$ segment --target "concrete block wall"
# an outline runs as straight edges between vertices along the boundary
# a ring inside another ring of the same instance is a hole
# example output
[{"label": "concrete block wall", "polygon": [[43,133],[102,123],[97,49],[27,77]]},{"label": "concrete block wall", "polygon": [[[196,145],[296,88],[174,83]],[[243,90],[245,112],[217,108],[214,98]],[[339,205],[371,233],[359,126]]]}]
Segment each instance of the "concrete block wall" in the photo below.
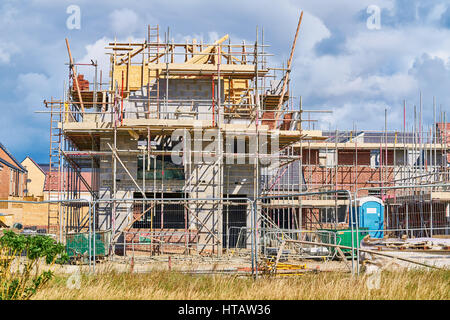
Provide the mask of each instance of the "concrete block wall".
[{"label": "concrete block wall", "polygon": [[254,176],[255,166],[252,164],[229,164],[224,166],[224,194],[240,195],[244,195],[250,198],[254,198]]},{"label": "concrete block wall", "polygon": [[[213,245],[217,244],[217,237],[221,242],[222,224],[222,206],[219,201],[210,200],[197,205],[195,199],[223,198],[223,191],[219,181],[225,182],[223,167],[213,163],[203,163],[185,167],[193,168],[189,173],[186,169],[186,181],[164,181],[164,187],[161,186],[161,180],[156,180],[156,189],[152,181],[146,181],[145,192],[188,192],[191,200],[189,219],[189,228],[198,231],[199,243],[203,245],[203,249],[208,251],[213,249]],[[169,79],[169,92],[166,92],[166,80],[161,78],[159,86],[160,110],[171,112],[170,119],[190,119],[194,117],[186,112],[198,111],[194,119],[203,120],[210,120],[212,116],[212,81],[195,79]],[[253,170],[251,165],[239,165],[239,167],[229,166],[228,173],[233,181],[227,189],[226,193],[253,196]],[[124,109],[127,113],[125,118],[145,118],[144,112],[148,110],[148,96],[155,99],[157,84],[153,83],[149,91],[146,86],[140,90],[132,92],[124,102]],[[100,175],[101,197],[106,198],[112,197],[112,157],[102,157],[101,162]],[[117,198],[132,198],[137,189],[121,165],[117,161]],[[116,209],[116,227],[127,225],[132,216],[130,204],[121,203]],[[111,228],[111,204],[104,203],[99,206],[99,224],[105,228]],[[137,141],[131,140],[128,134],[117,136],[117,149],[137,149]],[[120,155],[121,159],[127,167],[133,178],[137,179],[137,156]],[[110,151],[107,143],[113,144],[113,136],[102,136],[100,150]],[[156,111],[156,104],[150,103],[150,113]],[[169,100],[168,107],[164,106],[164,101],[167,96]],[[215,95],[217,98],[217,81],[215,81]],[[225,100],[222,89],[221,96],[221,101]],[[170,100],[184,100],[181,102],[170,102]],[[211,230],[216,236],[211,236]],[[200,224],[195,215],[200,219]],[[191,184],[187,183],[191,178]]]},{"label": "concrete block wall", "polygon": [[[189,194],[192,201],[189,205],[190,211],[198,217],[202,222],[201,224],[191,213],[189,224],[191,229],[198,230],[200,247],[199,250],[211,251],[215,245],[214,251],[222,249],[223,218],[223,206],[220,201],[208,200],[210,201],[198,200],[197,204],[194,199],[224,198],[226,194],[235,195],[241,195],[248,198],[253,198],[254,192],[254,166],[250,164],[236,165],[222,165],[222,169],[218,164],[209,163],[211,164],[200,164],[193,166],[192,171],[187,175],[192,176],[193,184],[193,188]],[[246,225],[249,229],[251,225],[251,208],[248,204]],[[220,178],[221,174],[223,187],[220,189]],[[213,231],[216,236],[211,236],[210,231]],[[248,241],[247,246],[251,245]],[[217,245],[218,239],[220,243]]]},{"label": "concrete block wall", "polygon": [[[192,182],[189,197],[191,201],[189,204],[189,228],[197,231],[199,238],[199,246],[198,250],[201,252],[217,252],[216,243],[221,240],[220,234],[222,226],[219,213],[222,207],[219,201],[209,200],[205,202],[205,199],[220,198],[221,194],[219,186],[221,172],[218,164],[211,163],[192,165],[192,168],[188,175]],[[203,200],[194,201],[197,199],[204,199]],[[214,233],[213,237],[210,231]]]},{"label": "concrete block wall", "polygon": [[[208,120],[212,119],[212,85],[211,80],[193,79],[169,79],[169,87],[168,96],[166,93],[166,79],[160,79],[159,90],[159,106],[161,114],[161,118],[174,119],[185,119]],[[153,83],[149,91],[147,86],[142,87],[141,90],[131,92],[129,98],[124,99],[124,109],[126,113],[125,117],[133,119],[140,118],[145,118],[145,113],[149,108],[152,119],[154,118],[157,108],[155,100],[157,96],[157,84]],[[215,81],[215,99],[217,99],[217,81]],[[149,93],[151,98],[150,107],[148,107],[148,99]],[[221,99],[222,103],[224,99],[224,94],[222,89]],[[167,95],[168,100],[167,107],[165,101]],[[190,112],[198,112],[197,116]],[[221,83],[223,89],[223,79]],[[183,100],[181,101],[172,101],[174,100]]]},{"label": "concrete block wall", "polygon": [[[100,199],[109,199],[113,198],[113,157],[102,157],[100,163]],[[117,160],[116,171],[116,199],[131,199],[136,189],[133,181],[122,166]],[[132,202],[124,202],[116,201],[115,229],[120,230],[127,226],[131,221]],[[98,225],[101,230],[109,229],[113,227],[112,206],[111,202],[100,202],[98,210]],[[117,149],[122,150],[127,149],[137,149],[137,141],[133,139],[127,134],[117,134]],[[134,155],[118,155],[134,179],[137,177],[137,157]],[[113,147],[113,135],[101,137],[100,142],[100,151],[110,151],[108,143]]]}]

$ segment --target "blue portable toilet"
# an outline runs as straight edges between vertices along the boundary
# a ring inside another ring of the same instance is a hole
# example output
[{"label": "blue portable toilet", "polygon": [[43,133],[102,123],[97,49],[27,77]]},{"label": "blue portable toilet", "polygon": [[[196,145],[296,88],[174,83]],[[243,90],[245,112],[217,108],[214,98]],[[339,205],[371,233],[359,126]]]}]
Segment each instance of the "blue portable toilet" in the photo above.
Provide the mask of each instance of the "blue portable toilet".
[{"label": "blue portable toilet", "polygon": [[[376,197],[368,196],[356,200],[358,214],[359,226],[360,228],[364,227],[368,228],[370,237],[373,238],[383,238],[384,234],[384,204],[382,200]],[[354,212],[354,208],[352,208],[352,212]],[[355,218],[353,223],[356,223]]]}]

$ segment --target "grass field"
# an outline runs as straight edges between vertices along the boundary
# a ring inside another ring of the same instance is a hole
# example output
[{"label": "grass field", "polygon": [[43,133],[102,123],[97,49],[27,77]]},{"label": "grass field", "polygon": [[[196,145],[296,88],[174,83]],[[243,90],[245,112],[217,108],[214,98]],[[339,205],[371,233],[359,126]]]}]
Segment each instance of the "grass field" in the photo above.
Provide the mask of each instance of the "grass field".
[{"label": "grass field", "polygon": [[39,292],[33,299],[190,299],[194,300],[235,299],[268,299],[272,300],[281,299],[425,299],[448,300],[450,296],[450,271],[418,271],[399,272],[382,272],[379,289],[368,290],[367,284],[369,276],[363,275],[358,278],[352,278],[350,274],[338,273],[330,273],[308,274],[296,277],[260,278],[255,281],[249,278],[218,275],[210,276],[195,276],[173,272],[161,271],[144,274],[116,273],[112,272],[94,275],[81,274],[80,289],[68,289],[67,284],[68,275],[62,276],[58,275]]}]

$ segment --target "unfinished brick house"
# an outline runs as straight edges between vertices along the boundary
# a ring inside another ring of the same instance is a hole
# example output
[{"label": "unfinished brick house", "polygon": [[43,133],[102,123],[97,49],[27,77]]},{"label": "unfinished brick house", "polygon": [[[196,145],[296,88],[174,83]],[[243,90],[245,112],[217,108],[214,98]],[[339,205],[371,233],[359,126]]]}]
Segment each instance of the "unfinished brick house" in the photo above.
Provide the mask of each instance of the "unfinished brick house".
[{"label": "unfinished brick house", "polygon": [[[103,231],[110,231],[115,252],[123,253],[130,249],[147,251],[160,250],[167,252],[221,254],[225,248],[250,248],[268,229],[301,231],[327,227],[348,227],[351,208],[355,200],[369,195],[377,197],[387,205],[386,218],[388,226],[402,226],[404,210],[408,211],[406,229],[414,225],[412,214],[417,214],[419,224],[428,228],[449,226],[445,209],[450,200],[446,187],[394,190],[385,187],[447,183],[447,143],[439,129],[427,136],[422,129],[412,132],[327,131],[306,130],[304,113],[311,112],[294,106],[289,84],[289,77],[295,41],[286,68],[271,68],[267,62],[267,45],[256,40],[253,44],[232,44],[227,35],[208,45],[193,39],[186,43],[173,43],[167,33],[162,43],[158,28],[149,27],[147,40],[139,43],[110,42],[106,49],[111,58],[109,78],[106,84],[98,81],[96,63],[89,66],[75,64],[67,41],[71,82],[65,99],[45,101],[51,117],[50,134],[52,138],[48,180],[51,199],[80,199],[81,185],[90,193],[93,202],[91,227]],[[49,210],[49,227],[69,232],[80,230],[78,212],[55,207]],[[93,82],[77,73],[86,66],[95,69]],[[420,209],[410,207],[415,200],[430,204],[428,220],[425,203]],[[92,183],[86,180],[82,172],[90,169]],[[60,172],[66,172],[76,183],[66,183],[67,176]]]},{"label": "unfinished brick house", "polygon": [[[440,184],[448,182],[448,146],[444,135],[437,124],[436,131],[426,136],[418,133],[390,131],[386,132],[350,131],[320,132],[327,140],[314,142],[303,141],[295,146],[296,150],[302,154],[302,169],[306,189],[310,191],[331,190],[349,190],[358,198],[369,196],[375,196],[384,201],[387,207],[385,219],[393,228],[405,223],[404,211],[405,207],[399,205],[399,200],[411,202],[410,215],[414,211],[416,215],[435,215],[436,227],[443,227],[448,225],[448,192],[434,192],[430,189],[418,191],[406,186]],[[347,204],[343,202],[335,208],[330,207],[321,209],[315,208],[308,209],[304,214],[305,228],[323,227],[328,222],[338,222],[348,225],[348,214],[345,214]],[[412,217],[409,222],[412,228],[430,224],[430,218],[424,218]],[[417,201],[428,202],[416,209]],[[394,222],[399,219],[394,215],[403,215],[400,222]],[[436,207],[433,214],[432,206]]]}]

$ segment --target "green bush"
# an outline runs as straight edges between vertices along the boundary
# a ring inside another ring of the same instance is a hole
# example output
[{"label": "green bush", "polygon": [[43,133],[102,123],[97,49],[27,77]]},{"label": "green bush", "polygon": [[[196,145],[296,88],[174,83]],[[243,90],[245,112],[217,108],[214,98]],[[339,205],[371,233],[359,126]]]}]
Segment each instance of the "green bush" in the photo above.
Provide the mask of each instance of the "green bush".
[{"label": "green bush", "polygon": [[49,266],[66,262],[68,259],[64,246],[48,236],[41,235],[27,236],[8,230],[0,237],[0,300],[24,299],[28,299],[33,295],[46,283],[53,277],[52,271],[38,271],[42,261]]}]

